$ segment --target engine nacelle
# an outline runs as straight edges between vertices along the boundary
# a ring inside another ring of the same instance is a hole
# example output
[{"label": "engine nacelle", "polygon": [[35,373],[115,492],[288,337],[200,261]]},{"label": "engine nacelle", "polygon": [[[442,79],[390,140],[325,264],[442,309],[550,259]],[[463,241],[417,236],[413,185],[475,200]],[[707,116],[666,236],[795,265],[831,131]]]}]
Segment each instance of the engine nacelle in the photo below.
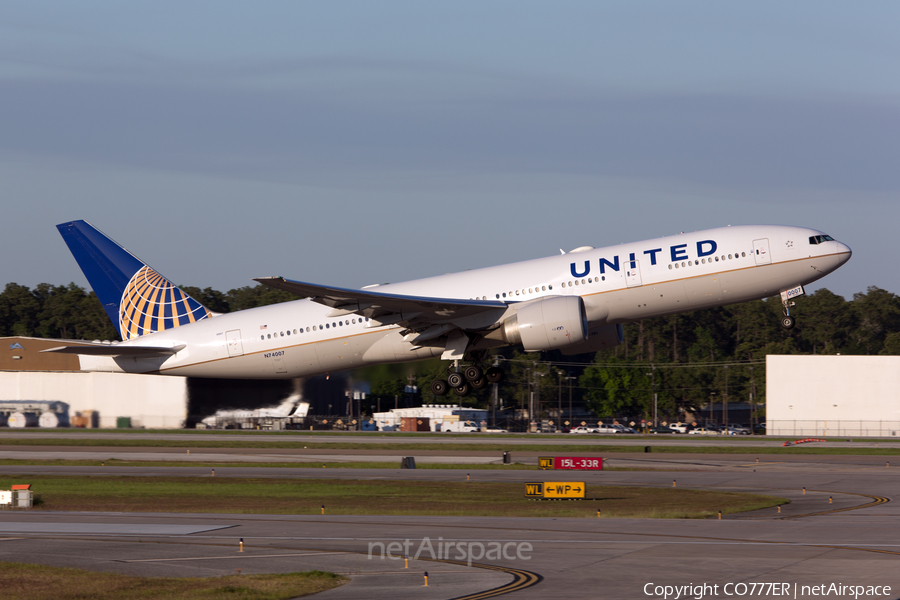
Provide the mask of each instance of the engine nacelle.
[{"label": "engine nacelle", "polygon": [[561,353],[568,356],[585,353],[595,352],[612,348],[621,344],[624,339],[623,328],[621,324],[592,327],[588,330],[588,339],[582,343],[565,347],[560,349]]},{"label": "engine nacelle", "polygon": [[564,348],[587,341],[587,322],[583,300],[577,296],[556,296],[535,301],[517,308],[516,315],[504,322],[499,331],[501,339],[510,344],[522,344],[526,352],[541,351]]}]

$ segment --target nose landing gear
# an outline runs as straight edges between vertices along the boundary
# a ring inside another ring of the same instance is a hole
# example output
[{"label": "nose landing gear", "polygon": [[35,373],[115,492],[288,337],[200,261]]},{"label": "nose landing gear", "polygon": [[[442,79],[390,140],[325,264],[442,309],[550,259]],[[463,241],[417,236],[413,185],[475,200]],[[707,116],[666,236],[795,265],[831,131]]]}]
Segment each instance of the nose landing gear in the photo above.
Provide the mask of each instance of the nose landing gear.
[{"label": "nose landing gear", "polygon": [[781,290],[781,298],[783,309],[783,316],[780,322],[783,329],[790,330],[795,326],[796,321],[794,317],[790,315],[790,308],[795,306],[795,302],[791,299],[805,295],[805,290],[801,284],[790,289]]},{"label": "nose landing gear", "polygon": [[790,315],[790,308],[795,306],[795,302],[788,300],[782,297],[783,313],[780,323],[783,329],[788,330],[793,329],[796,323],[796,319]]},{"label": "nose landing gear", "polygon": [[792,329],[795,325],[796,321],[794,317],[786,313],[781,319],[781,326],[786,330]]}]

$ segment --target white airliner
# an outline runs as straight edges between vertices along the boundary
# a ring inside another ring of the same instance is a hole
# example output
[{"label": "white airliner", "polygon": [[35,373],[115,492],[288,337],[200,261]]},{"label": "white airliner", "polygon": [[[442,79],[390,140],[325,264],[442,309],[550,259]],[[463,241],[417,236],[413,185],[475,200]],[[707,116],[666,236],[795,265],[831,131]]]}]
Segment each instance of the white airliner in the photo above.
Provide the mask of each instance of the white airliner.
[{"label": "white airliner", "polygon": [[451,361],[446,380],[438,379],[431,390],[440,396],[452,388],[461,395],[503,376],[499,369],[482,370],[481,362],[488,348],[519,344],[527,351],[559,350],[570,355],[612,347],[622,342],[622,324],[640,319],[754,300],[781,294],[786,329],[795,325],[789,310],[794,298],[804,294],[803,288],[849,261],[851,248],[816,229],[785,226],[739,226],[719,228],[603,248],[584,246],[560,255],[412,281],[353,289],[337,288],[272,277],[254,280],[298,295],[306,299],[225,314],[214,314],[84,220],[57,226],[124,341],[58,347],[46,351],[78,354],[82,370],[206,377],[259,379],[304,377],[382,363],[404,362],[436,357]]}]

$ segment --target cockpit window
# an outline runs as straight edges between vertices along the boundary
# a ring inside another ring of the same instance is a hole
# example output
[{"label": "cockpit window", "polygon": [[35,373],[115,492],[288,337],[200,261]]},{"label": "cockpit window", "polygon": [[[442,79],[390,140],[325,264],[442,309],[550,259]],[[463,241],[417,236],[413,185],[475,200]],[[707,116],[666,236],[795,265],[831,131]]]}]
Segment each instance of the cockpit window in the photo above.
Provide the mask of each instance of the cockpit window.
[{"label": "cockpit window", "polygon": [[835,241],[832,237],[828,235],[819,235],[815,236],[811,236],[809,239],[809,243],[812,245],[817,245],[827,241]]}]

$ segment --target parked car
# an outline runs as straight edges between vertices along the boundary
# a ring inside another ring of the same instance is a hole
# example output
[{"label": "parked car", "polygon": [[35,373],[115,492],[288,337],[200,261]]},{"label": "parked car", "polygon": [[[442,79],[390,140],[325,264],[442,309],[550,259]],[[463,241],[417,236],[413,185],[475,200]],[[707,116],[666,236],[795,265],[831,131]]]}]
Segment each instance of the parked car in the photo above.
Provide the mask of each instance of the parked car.
[{"label": "parked car", "polygon": [[671,429],[676,433],[685,434],[689,431],[689,426],[683,423],[671,424],[671,423],[667,426]]},{"label": "parked car", "polygon": [[608,426],[616,433],[631,434],[636,434],[637,431],[630,427],[625,426],[620,424],[615,424]]},{"label": "parked car", "polygon": [[719,435],[719,431],[703,427],[693,429],[688,432],[689,435]]},{"label": "parked car", "polygon": [[612,434],[619,433],[619,431],[615,425],[610,425],[599,423],[595,429],[596,433],[607,434]]},{"label": "parked car", "polygon": [[654,428],[649,429],[649,433],[654,434],[675,434],[676,430],[668,426],[659,426]]},{"label": "parked car", "polygon": [[584,434],[597,433],[596,429],[591,427],[582,426],[578,426],[571,429],[569,433],[574,434]]},{"label": "parked car", "polygon": [[735,424],[731,424],[725,429],[723,433],[727,435],[750,435],[750,429],[740,425]]},{"label": "parked car", "polygon": [[486,433],[508,433],[508,430],[495,427],[486,427],[481,430],[481,432]]}]

